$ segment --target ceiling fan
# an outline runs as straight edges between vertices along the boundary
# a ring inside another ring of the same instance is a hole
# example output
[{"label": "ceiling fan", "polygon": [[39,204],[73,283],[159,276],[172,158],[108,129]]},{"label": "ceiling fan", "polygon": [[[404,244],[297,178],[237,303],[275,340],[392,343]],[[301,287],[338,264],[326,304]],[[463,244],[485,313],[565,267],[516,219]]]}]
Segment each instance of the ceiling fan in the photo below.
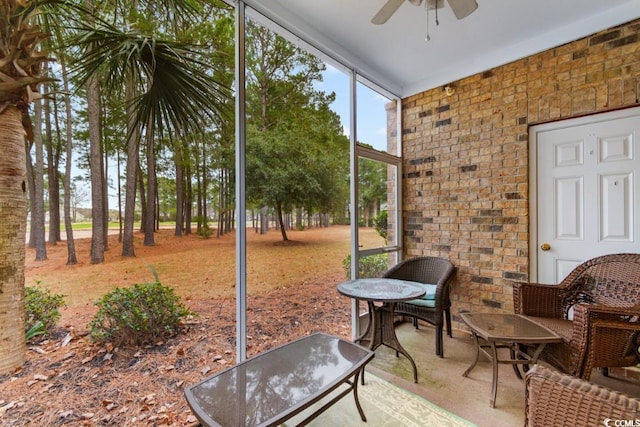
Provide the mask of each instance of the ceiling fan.
[{"label": "ceiling fan", "polygon": [[[476,0],[447,0],[448,3],[457,19],[463,19],[477,9],[478,5]],[[384,24],[396,11],[405,1],[405,0],[388,0],[370,22],[377,25]],[[444,0],[406,0],[410,3],[415,6],[420,6],[425,1],[427,9],[438,9],[443,7]]]}]

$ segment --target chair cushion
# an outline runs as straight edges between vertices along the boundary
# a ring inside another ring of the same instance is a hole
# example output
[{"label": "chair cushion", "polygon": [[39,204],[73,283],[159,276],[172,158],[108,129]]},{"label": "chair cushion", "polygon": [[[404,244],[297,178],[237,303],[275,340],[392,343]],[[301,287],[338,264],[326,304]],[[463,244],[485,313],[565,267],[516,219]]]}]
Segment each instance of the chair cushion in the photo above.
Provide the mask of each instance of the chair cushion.
[{"label": "chair cushion", "polygon": [[414,300],[406,301],[406,303],[425,307],[434,308],[435,308],[435,299],[428,300],[426,299],[416,299]]},{"label": "chair cushion", "polygon": [[435,296],[437,285],[433,284],[423,284],[419,283],[415,285],[418,285],[426,291],[425,295],[419,299],[407,301],[407,303],[433,308],[435,307]]}]

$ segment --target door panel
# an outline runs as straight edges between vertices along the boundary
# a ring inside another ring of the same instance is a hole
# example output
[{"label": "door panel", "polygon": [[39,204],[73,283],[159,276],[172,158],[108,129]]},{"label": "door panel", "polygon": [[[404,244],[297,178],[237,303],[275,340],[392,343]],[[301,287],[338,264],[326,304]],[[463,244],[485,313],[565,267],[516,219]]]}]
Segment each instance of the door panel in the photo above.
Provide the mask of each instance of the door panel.
[{"label": "door panel", "polygon": [[556,239],[575,240],[583,240],[583,214],[584,210],[583,197],[583,177],[564,177],[556,180],[556,206],[557,214],[555,218]]},{"label": "door panel", "polygon": [[600,238],[601,241],[615,242],[632,242],[633,237],[631,233],[633,224],[632,221],[633,210],[632,201],[633,190],[632,188],[633,176],[630,172],[629,174],[620,174],[604,175],[600,177],[600,192],[601,196],[600,205],[602,209],[600,229],[601,233]]},{"label": "door panel", "polygon": [[540,283],[558,283],[576,266],[587,259],[608,253],[627,252],[640,252],[638,233],[639,211],[638,178],[640,174],[640,160],[637,154],[638,135],[640,135],[640,108],[632,112],[611,113],[539,126],[532,128],[532,149],[535,156],[535,193],[532,199],[532,217],[538,220],[533,226],[531,251],[535,251],[532,257],[531,275]]}]

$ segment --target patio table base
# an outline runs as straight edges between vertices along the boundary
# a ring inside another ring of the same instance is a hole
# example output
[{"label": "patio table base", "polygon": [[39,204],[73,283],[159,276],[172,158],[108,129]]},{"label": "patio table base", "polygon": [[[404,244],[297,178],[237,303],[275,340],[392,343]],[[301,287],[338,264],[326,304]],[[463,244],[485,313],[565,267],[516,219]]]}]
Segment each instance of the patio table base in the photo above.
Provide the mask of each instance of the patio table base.
[{"label": "patio table base", "polygon": [[[517,365],[524,365],[535,364],[537,360],[547,343],[561,342],[561,338],[554,332],[523,316],[514,314],[478,313],[474,314],[467,312],[461,312],[460,315],[462,319],[470,328],[476,343],[476,351],[474,359],[471,364],[462,375],[466,378],[478,363],[480,351],[491,360],[493,373],[490,406],[495,407],[498,379],[498,364],[511,364],[518,378],[523,379]],[[509,348],[510,358],[506,359],[499,359],[497,348]],[[520,346],[529,346],[536,348],[531,356],[520,349]]]},{"label": "patio table base", "polygon": [[[367,301],[369,310],[369,321],[365,332],[354,341],[366,346],[373,351],[382,345],[384,345],[396,351],[396,356],[402,354],[408,359],[412,366],[414,383],[417,383],[417,367],[413,359],[400,343],[395,332],[395,323],[394,325],[395,316],[394,312],[395,302],[387,303],[381,306],[377,306],[371,301]],[[364,373],[361,380],[364,384]]]}]

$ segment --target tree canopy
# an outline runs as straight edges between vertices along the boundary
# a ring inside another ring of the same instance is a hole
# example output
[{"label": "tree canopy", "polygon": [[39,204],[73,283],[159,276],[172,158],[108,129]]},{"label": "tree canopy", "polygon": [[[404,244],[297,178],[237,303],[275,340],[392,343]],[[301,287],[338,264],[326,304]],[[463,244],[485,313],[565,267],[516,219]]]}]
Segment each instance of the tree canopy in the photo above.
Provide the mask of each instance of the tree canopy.
[{"label": "tree canopy", "polygon": [[[0,239],[0,271],[4,273],[0,288],[0,321],[4,327],[7,319],[20,319],[24,276],[24,250],[27,210],[31,216],[31,242],[44,250],[44,219],[48,211],[52,229],[48,244],[55,244],[60,238],[60,195],[63,199],[70,265],[74,261],[71,207],[83,192],[80,181],[70,179],[81,169],[90,189],[92,224],[91,263],[103,262],[108,245],[107,231],[110,221],[119,220],[122,256],[133,256],[133,225],[139,221],[145,234],[144,244],[152,245],[160,217],[176,219],[175,234],[190,233],[193,221],[202,235],[210,234],[209,222],[218,222],[218,236],[235,228],[234,38],[233,9],[221,0],[142,0],[137,2],[66,0],[4,0],[0,4],[0,128],[0,221],[17,232],[7,241]],[[322,61],[253,21],[247,24],[247,195],[252,207],[274,213],[284,240],[292,211],[344,221],[349,201],[349,144],[338,115],[330,108],[337,95],[317,90],[314,84],[321,80],[326,67]],[[0,333],[0,343],[18,343],[14,331]],[[36,144],[25,153],[25,136]],[[374,207],[377,195],[365,193]],[[52,204],[45,207],[45,189]],[[0,360],[7,349],[0,346]],[[385,189],[371,186],[374,193]],[[294,226],[305,226],[298,218]]]}]

